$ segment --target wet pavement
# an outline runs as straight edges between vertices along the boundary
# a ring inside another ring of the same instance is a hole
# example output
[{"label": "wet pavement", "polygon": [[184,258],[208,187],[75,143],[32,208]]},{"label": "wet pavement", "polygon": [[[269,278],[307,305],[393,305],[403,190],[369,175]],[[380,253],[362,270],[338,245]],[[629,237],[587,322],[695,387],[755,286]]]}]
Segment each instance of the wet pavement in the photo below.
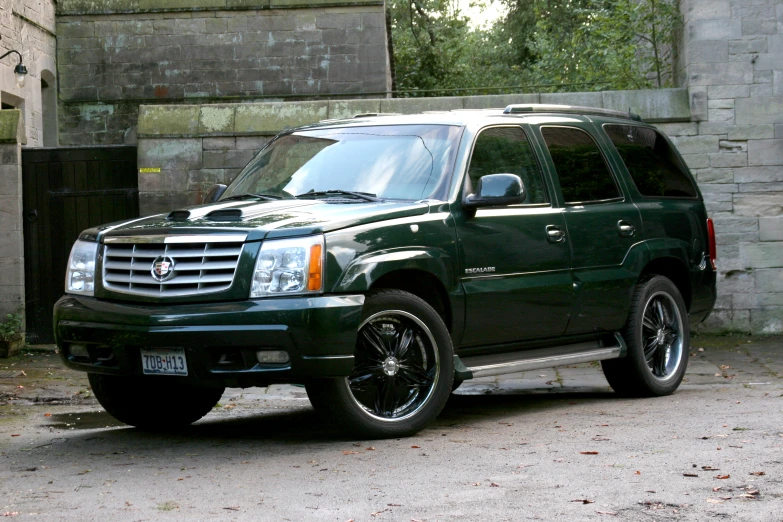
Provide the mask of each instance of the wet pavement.
[{"label": "wet pavement", "polygon": [[625,399],[614,396],[595,363],[468,381],[459,388],[433,426],[411,438],[380,441],[348,440],[320,424],[302,388],[291,386],[227,390],[218,407],[188,430],[172,434],[150,434],[122,425],[106,414],[93,398],[84,375],[64,369],[55,354],[44,350],[0,361],[0,516],[42,520],[328,520],[340,521],[431,520],[711,520],[783,521],[783,337],[708,337],[694,337],[686,380],[674,396],[652,399]]}]

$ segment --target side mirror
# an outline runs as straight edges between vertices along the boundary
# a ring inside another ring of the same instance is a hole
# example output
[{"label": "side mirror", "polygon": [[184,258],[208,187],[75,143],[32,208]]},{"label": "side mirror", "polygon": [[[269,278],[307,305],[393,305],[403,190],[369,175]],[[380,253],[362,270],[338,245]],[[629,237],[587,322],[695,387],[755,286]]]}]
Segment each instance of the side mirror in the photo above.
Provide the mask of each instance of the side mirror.
[{"label": "side mirror", "polygon": [[227,186],[223,184],[215,184],[206,192],[203,198],[202,202],[203,204],[216,202],[223,194],[227,188]]},{"label": "side mirror", "polygon": [[507,173],[485,175],[479,179],[475,194],[468,195],[463,202],[464,207],[470,209],[491,206],[501,206],[517,204],[524,202],[526,195],[524,185],[519,176]]}]

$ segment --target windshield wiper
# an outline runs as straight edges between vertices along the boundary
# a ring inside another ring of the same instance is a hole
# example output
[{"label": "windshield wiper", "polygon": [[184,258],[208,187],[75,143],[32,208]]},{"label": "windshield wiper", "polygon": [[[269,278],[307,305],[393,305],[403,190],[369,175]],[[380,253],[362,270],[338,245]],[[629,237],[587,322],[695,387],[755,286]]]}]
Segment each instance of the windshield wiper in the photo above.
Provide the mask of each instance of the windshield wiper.
[{"label": "windshield wiper", "polygon": [[345,195],[350,196],[367,201],[374,202],[383,201],[374,194],[363,192],[349,191],[338,189],[332,189],[334,190],[318,191],[310,191],[296,196],[296,198],[321,197],[326,196]]},{"label": "windshield wiper", "polygon": [[257,194],[247,193],[243,194],[221,199],[220,201],[240,200],[249,199],[261,199],[269,201],[282,199],[282,196],[270,194],[265,194],[261,193]]}]

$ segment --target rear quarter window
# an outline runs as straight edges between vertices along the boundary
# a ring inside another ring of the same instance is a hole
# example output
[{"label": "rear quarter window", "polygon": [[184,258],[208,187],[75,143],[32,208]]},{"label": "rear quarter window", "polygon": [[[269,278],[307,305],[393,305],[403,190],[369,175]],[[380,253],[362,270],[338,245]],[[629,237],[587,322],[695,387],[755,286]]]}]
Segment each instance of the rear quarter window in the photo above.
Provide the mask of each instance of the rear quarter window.
[{"label": "rear quarter window", "polygon": [[698,193],[685,167],[665,138],[653,129],[633,125],[605,124],[603,128],[613,143],[624,163],[636,187],[643,196],[657,198],[697,198]]}]

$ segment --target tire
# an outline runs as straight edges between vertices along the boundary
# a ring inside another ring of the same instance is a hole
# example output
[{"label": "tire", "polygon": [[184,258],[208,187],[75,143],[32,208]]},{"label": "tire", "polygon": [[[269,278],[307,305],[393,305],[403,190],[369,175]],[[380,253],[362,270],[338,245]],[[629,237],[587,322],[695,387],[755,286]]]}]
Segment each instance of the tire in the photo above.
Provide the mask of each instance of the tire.
[{"label": "tire", "polygon": [[450,335],[441,317],[423,300],[407,292],[389,288],[368,293],[363,310],[363,319],[358,331],[354,368],[350,376],[337,379],[321,379],[308,382],[306,388],[310,400],[316,410],[342,430],[355,437],[375,439],[410,436],[420,431],[433,421],[442,410],[450,394],[454,376],[453,351]]},{"label": "tire", "polygon": [[671,394],[677,389],[685,374],[690,346],[689,326],[686,307],[680,292],[671,280],[662,276],[653,276],[638,283],[634,291],[630,313],[622,334],[629,349],[626,358],[601,361],[603,372],[612,388],[621,395],[641,397],[662,396]]},{"label": "tire", "polygon": [[96,398],[108,413],[121,422],[146,430],[157,431],[181,428],[189,425],[206,415],[217,404],[225,388],[210,388],[196,386],[186,382],[171,381],[166,378],[132,378],[89,373],[88,378]]}]

